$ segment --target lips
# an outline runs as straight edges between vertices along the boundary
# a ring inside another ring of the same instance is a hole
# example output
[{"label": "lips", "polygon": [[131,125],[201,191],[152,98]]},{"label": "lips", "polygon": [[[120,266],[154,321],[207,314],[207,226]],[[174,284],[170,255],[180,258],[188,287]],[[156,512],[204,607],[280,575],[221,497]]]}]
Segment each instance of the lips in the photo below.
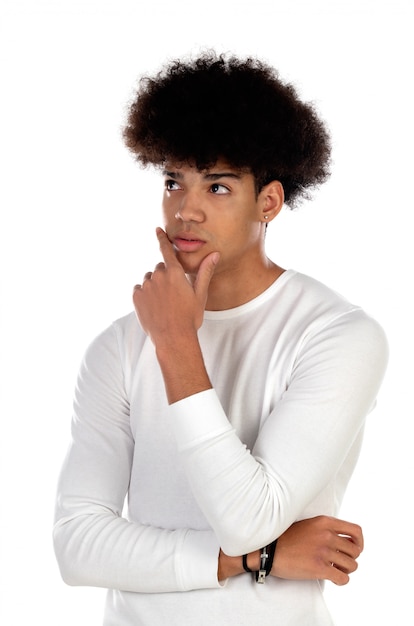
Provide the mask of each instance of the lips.
[{"label": "lips", "polygon": [[179,233],[172,238],[173,245],[176,249],[182,252],[195,252],[199,250],[204,246],[206,242],[198,237],[196,234],[190,233]]}]

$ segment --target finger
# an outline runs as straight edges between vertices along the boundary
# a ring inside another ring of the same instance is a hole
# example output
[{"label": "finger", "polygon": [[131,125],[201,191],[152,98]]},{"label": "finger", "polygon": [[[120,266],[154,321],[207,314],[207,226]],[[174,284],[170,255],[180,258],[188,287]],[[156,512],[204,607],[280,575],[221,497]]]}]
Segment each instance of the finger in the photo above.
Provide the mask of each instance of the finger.
[{"label": "finger", "polygon": [[345,573],[349,574],[354,572],[358,569],[358,564],[356,560],[348,555],[338,551],[330,556],[330,561],[333,565],[335,567]]},{"label": "finger", "polygon": [[316,577],[321,580],[328,580],[332,582],[337,585],[341,586],[347,584],[350,579],[348,571],[344,571],[333,562],[327,562],[321,566]]},{"label": "finger", "polygon": [[151,279],[152,275],[152,272],[148,272],[144,275],[143,282],[144,282]]},{"label": "finger", "polygon": [[341,530],[337,530],[338,535],[353,543],[359,547],[361,552],[364,547],[364,539],[362,530],[360,526],[356,524],[354,524],[347,522],[346,527],[342,526]]},{"label": "finger", "polygon": [[344,586],[349,582],[350,578],[348,574],[335,567],[335,564],[332,564],[332,566],[328,567],[326,572],[325,579],[330,581],[339,586]]},{"label": "finger", "polygon": [[352,540],[347,537],[342,536],[338,536],[336,543],[336,548],[338,551],[348,555],[349,556],[354,559],[360,556],[362,549],[360,545],[356,543]]},{"label": "finger", "polygon": [[152,275],[152,272],[148,272],[144,275],[142,284],[136,284],[133,289],[133,295],[142,290],[144,283],[151,279]]},{"label": "finger", "polygon": [[348,541],[350,540],[359,547],[362,552],[364,545],[363,533],[360,526],[356,524],[335,518],[324,517],[325,522],[328,527],[332,528],[337,535],[348,539]]},{"label": "finger", "polygon": [[174,251],[174,248],[169,240],[167,235],[164,230],[158,227],[156,230],[156,234],[159,242],[160,250],[164,260],[166,266],[177,265],[181,267]]},{"label": "finger", "polygon": [[200,265],[194,285],[194,291],[200,302],[204,305],[207,298],[208,288],[220,256],[218,252],[213,252],[204,258]]}]

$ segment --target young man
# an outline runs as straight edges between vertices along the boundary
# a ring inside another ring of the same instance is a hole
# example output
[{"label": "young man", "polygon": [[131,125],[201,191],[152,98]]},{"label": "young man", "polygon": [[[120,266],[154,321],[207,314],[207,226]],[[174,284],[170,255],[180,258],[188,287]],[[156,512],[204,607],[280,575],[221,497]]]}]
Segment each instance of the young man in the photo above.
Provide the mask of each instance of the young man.
[{"label": "young man", "polygon": [[[360,527],[334,518],[359,454],[365,417],[374,404],[385,368],[387,349],[382,329],[359,308],[313,279],[278,266],[265,254],[265,231],[285,203],[291,206],[328,176],[330,148],[328,134],[312,107],[300,101],[294,89],[281,81],[274,70],[257,61],[208,55],[185,63],[175,62],[154,77],[142,80],[124,132],[126,143],[141,163],[161,167],[164,179],[164,229],[156,229],[163,260],[134,288],[134,313],[116,322],[90,345],[80,372],[74,406],[73,439],[59,482],[54,542],[63,577],[70,584],[109,587],[104,624],[114,626],[182,624],[225,625],[325,626],[333,623],[322,598],[322,579],[345,585],[363,547]],[[128,498],[128,517],[121,517],[126,494]]]}]

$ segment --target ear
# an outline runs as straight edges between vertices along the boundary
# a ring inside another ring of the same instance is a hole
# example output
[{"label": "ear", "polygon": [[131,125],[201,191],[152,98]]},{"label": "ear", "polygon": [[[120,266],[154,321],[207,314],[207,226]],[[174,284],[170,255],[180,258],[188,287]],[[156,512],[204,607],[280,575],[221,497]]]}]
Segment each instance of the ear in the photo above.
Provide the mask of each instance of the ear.
[{"label": "ear", "polygon": [[283,207],[284,201],[284,190],[281,182],[276,180],[269,183],[263,187],[259,194],[260,216],[261,221],[265,223],[269,223],[276,217]]}]

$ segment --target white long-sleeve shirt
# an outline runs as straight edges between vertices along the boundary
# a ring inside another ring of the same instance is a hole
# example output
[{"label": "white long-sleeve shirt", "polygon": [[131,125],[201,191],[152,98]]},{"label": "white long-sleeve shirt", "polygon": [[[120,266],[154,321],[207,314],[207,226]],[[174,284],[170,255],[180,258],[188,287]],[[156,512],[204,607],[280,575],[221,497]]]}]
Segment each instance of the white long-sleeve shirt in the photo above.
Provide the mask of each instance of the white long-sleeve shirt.
[{"label": "white long-sleeve shirt", "polygon": [[[261,296],[232,310],[207,311],[198,336],[213,388],[168,406],[162,376],[153,347],[133,313],[117,321],[90,345],[82,365],[76,390],[71,445],[60,477],[56,510],[55,547],[63,578],[70,584],[108,587],[104,626],[226,625],[323,626],[332,624],[319,581],[287,581],[268,576],[265,585],[258,585],[249,573],[234,577],[222,585],[216,580],[219,546],[229,555],[240,555],[265,546],[297,520],[321,514],[336,515],[359,454],[365,417],[374,405],[387,360],[387,345],[382,328],[359,308],[311,278],[288,269]],[[127,513],[123,516],[125,496],[129,496]]]}]

